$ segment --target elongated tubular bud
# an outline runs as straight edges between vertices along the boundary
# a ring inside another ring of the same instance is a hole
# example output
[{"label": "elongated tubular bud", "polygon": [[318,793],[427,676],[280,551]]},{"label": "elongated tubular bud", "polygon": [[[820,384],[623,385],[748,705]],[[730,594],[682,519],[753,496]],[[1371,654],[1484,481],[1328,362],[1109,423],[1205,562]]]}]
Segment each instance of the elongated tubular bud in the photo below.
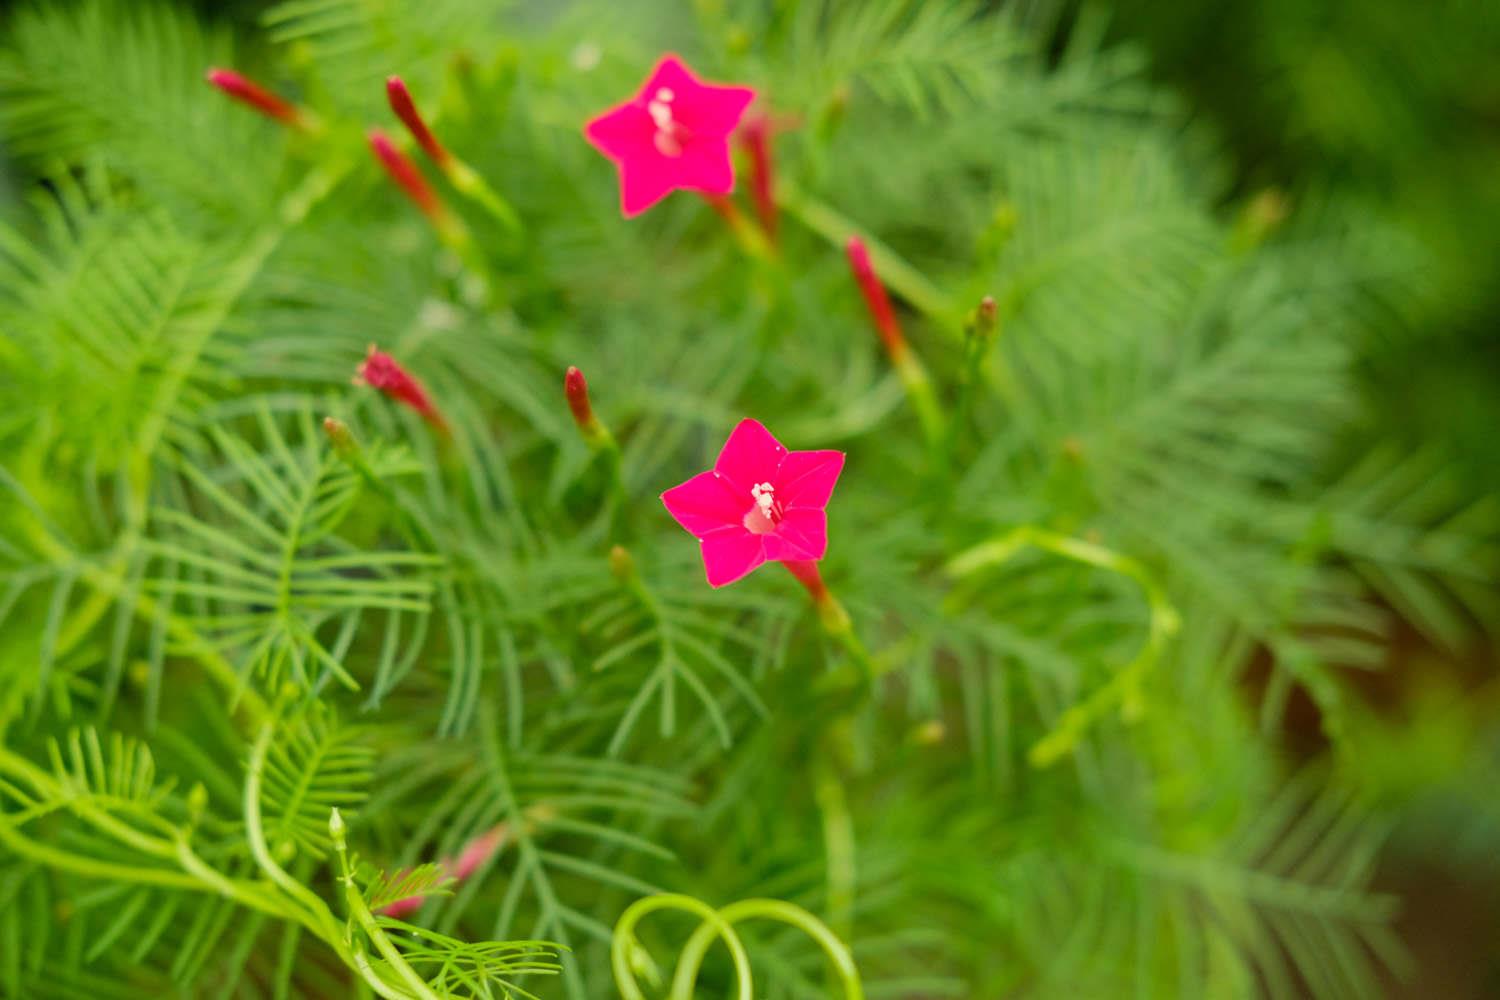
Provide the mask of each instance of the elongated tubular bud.
[{"label": "elongated tubular bud", "polygon": [[447,431],[447,423],[430,398],[421,382],[409,373],[390,355],[371,345],[365,359],[359,366],[354,380],[356,384],[366,384],[414,410],[438,430]]},{"label": "elongated tubular bud", "polygon": [[975,336],[983,342],[993,337],[996,331],[998,322],[998,305],[992,296],[986,295],[975,309],[972,327]]},{"label": "elongated tubular bud", "polygon": [[582,372],[576,367],[569,367],[566,373],[564,383],[565,395],[574,421],[585,441],[594,449],[605,447],[612,441],[612,436],[593,411],[587,384]]},{"label": "elongated tubular bud", "polygon": [[936,449],[942,448],[945,436],[944,417],[923,365],[909,347],[884,286],[876,273],[866,245],[858,236],[851,236],[845,245],[851,269],[894,368],[904,384],[909,397],[931,445]]},{"label": "elongated tubular bud", "polygon": [[309,130],[312,119],[308,113],[294,104],[278,96],[246,77],[234,71],[220,68],[211,68],[206,75],[207,81],[226,95],[288,126],[301,130]]},{"label": "elongated tubular bud", "polygon": [[372,150],[390,177],[406,194],[417,207],[436,224],[440,224],[447,214],[440,200],[414,163],[396,148],[388,136],[380,130],[371,130],[367,136]]},{"label": "elongated tubular bud", "polygon": [[358,450],[358,446],[354,439],[350,430],[345,422],[329,415],[323,419],[323,430],[335,452],[341,456],[347,457],[353,454]]},{"label": "elongated tubular bud", "polygon": [[777,240],[778,217],[774,194],[775,189],[774,160],[771,151],[771,140],[772,124],[768,116],[760,115],[748,123],[742,131],[742,141],[751,158],[751,192],[760,223],[769,241],[774,245]]},{"label": "elongated tubular bud", "polygon": [[386,82],[387,97],[391,108],[426,154],[438,167],[446,172],[452,161],[452,156],[436,138],[417,109],[403,80],[398,76],[389,76]]},{"label": "elongated tubular bud", "polygon": [[907,345],[892,305],[884,287],[875,271],[864,242],[857,236],[851,236],[846,243],[846,250],[853,274],[864,298],[878,333],[892,358],[899,363],[908,353]]}]

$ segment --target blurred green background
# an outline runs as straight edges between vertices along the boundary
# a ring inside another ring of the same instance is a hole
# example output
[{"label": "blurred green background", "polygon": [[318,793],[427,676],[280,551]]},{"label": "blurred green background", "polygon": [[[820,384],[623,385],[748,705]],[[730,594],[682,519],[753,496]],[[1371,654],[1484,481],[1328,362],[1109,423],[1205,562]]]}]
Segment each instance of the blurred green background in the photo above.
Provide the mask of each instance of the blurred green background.
[{"label": "blurred green background", "polygon": [[[1161,4],[1150,0],[1114,0],[1068,16],[1103,15],[1112,39],[1144,48],[1154,77],[1181,94],[1188,114],[1230,157],[1234,172],[1224,180],[1226,199],[1277,191],[1294,215],[1306,206],[1324,217],[1301,222],[1326,225],[1336,214],[1376,221],[1420,248],[1422,283],[1414,307],[1373,322],[1362,360],[1370,411],[1369,436],[1442,443],[1453,466],[1482,495],[1500,488],[1500,4],[1468,0],[1415,4],[1394,0],[1230,0],[1220,3]],[[1387,983],[1393,996],[1482,998],[1500,993],[1500,799],[1467,782],[1495,774],[1500,757],[1494,651],[1480,648],[1467,657],[1443,657],[1411,632],[1392,658],[1392,670],[1364,684],[1386,747],[1359,762],[1404,806],[1382,880],[1404,898],[1400,928],[1419,969],[1410,981]],[[1472,719],[1475,757],[1450,727],[1455,717]],[[1314,712],[1306,709],[1304,738],[1317,730]],[[1477,813],[1488,817],[1476,830],[1468,820]]]}]

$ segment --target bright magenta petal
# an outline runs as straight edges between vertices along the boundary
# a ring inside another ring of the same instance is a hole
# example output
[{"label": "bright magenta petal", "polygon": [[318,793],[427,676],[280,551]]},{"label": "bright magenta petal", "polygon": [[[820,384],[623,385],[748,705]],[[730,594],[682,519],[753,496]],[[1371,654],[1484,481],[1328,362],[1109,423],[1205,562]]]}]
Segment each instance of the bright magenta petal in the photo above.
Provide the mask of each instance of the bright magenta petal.
[{"label": "bright magenta petal", "polygon": [[749,87],[707,85],[690,99],[683,102],[680,112],[681,118],[687,126],[699,135],[727,136],[734,131],[757,93]]},{"label": "bright magenta petal", "polygon": [[705,84],[690,71],[677,55],[668,53],[661,58],[640,90],[640,94],[649,101],[660,89],[665,88],[672,93],[674,101],[703,88]]},{"label": "bright magenta petal", "polygon": [[744,515],[753,501],[749,495],[736,490],[710,469],[661,494],[661,498],[668,511],[681,526],[697,538],[728,526],[742,528]]},{"label": "bright magenta petal", "polygon": [[677,161],[676,185],[711,194],[724,195],[732,192],[734,185],[734,173],[727,141],[723,139],[695,139],[686,145]]},{"label": "bright magenta petal", "polygon": [[777,498],[789,509],[801,507],[822,508],[827,505],[844,464],[845,457],[842,452],[832,450],[790,451],[783,460],[775,484]]},{"label": "bright magenta petal", "polygon": [[638,215],[662,199],[674,189],[674,180],[672,174],[661,166],[659,156],[647,157],[639,156],[620,163],[621,197],[622,212],[627,217]]},{"label": "bright magenta petal", "polygon": [[710,585],[716,588],[732,583],[743,577],[766,561],[762,538],[747,531],[720,531],[702,539],[700,543],[707,579]]},{"label": "bright magenta petal", "polygon": [[773,482],[781,463],[787,451],[762,424],[748,417],[738,424],[726,442],[714,464],[714,470],[722,474],[732,485],[748,495],[754,485],[761,482]]},{"label": "bright magenta petal", "polygon": [[648,113],[636,102],[629,102],[606,111],[585,125],[585,135],[589,142],[607,157],[618,162],[633,158],[647,148],[653,126]]},{"label": "bright magenta petal", "polygon": [[[766,549],[768,558],[803,561],[821,559],[827,552],[827,523],[825,510],[809,508],[788,509],[777,525],[775,534],[766,536]],[[780,545],[772,546],[773,537]]]}]

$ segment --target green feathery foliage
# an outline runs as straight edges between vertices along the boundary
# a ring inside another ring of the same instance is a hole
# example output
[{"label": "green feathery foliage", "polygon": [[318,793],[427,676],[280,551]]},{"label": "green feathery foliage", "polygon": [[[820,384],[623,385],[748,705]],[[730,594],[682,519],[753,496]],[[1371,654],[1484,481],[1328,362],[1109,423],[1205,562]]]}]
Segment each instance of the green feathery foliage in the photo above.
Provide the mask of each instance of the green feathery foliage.
[{"label": "green feathery foliage", "polygon": [[[1215,207],[1224,166],[1089,15],[1060,26],[1057,4],[823,0],[499,6],[479,0],[286,0],[239,29],[165,0],[24,3],[0,19],[0,134],[19,192],[0,227],[0,769],[0,995],[19,997],[645,997],[1288,995],[1367,997],[1404,961],[1390,898],[1370,885],[1388,819],[1347,767],[1374,740],[1350,678],[1381,665],[1398,619],[1450,650],[1490,641],[1500,563],[1500,506],[1453,477],[1438,444],[1350,449],[1374,428],[1358,384],[1359,351],[1374,327],[1421,296],[1417,253],[1397,233],[1315,205],[1283,225],[1272,202]],[[753,84],[775,122],[777,243],[756,232],[746,197],[737,229],[688,194],[622,221],[611,167],[580,136],[585,120],[626,96],[667,48],[711,78]],[[704,467],[741,416],[760,418],[790,447],[846,450],[822,573],[853,623],[815,614],[790,578],[772,569],[716,591],[656,496]],[[434,184],[460,229],[430,226],[368,155],[366,127],[399,133],[381,89],[400,73],[444,143],[483,179]],[[851,234],[865,238],[930,381],[910,390],[879,348],[842,251]],[[284,128],[204,84],[207,68],[232,65],[307,108],[311,128]],[[373,343],[421,378],[444,427],[349,379]],[[1292,765],[1279,734],[1298,691],[1316,703],[1330,760]],[[562,372],[574,363],[588,373],[604,433],[580,436],[563,399]]]}]

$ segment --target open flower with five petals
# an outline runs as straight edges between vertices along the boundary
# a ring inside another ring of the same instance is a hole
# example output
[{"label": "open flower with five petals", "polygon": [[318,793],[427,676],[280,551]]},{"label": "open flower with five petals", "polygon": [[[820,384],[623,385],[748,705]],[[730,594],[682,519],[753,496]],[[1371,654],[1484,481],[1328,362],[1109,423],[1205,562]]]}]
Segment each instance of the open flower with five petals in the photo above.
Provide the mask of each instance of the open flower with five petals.
[{"label": "open flower with five petals", "polygon": [[734,582],[769,560],[801,564],[821,560],[827,549],[827,523],[825,509],[843,467],[844,453],[832,450],[788,451],[760,422],[746,418],[733,430],[712,468],[661,494],[664,505],[682,527],[699,539],[708,582],[715,588]]},{"label": "open flower with five petals", "polygon": [[664,56],[636,96],[591,120],[584,129],[588,141],[619,166],[622,212],[628,217],[639,214],[676,189],[696,190],[709,195],[726,195],[733,190],[734,176],[728,139],[756,94],[750,87],[713,85],[697,79],[675,55]]}]

